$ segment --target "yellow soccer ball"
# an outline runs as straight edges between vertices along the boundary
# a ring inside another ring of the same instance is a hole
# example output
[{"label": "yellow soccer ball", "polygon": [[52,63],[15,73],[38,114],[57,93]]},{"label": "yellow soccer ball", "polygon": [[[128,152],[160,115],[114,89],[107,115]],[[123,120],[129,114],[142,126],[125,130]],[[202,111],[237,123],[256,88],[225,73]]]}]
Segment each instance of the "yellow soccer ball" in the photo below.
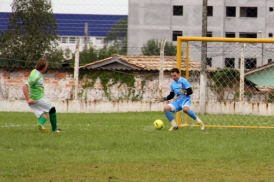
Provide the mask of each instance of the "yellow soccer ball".
[{"label": "yellow soccer ball", "polygon": [[159,130],[163,128],[164,124],[162,120],[158,119],[154,121],[153,125],[155,129]]}]

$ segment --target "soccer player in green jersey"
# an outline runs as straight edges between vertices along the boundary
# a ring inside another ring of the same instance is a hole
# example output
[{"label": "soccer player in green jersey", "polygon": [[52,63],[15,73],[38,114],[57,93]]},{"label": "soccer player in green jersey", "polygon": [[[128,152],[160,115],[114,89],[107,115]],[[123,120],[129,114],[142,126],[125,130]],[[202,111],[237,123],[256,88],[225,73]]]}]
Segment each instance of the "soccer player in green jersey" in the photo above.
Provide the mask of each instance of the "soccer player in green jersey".
[{"label": "soccer player in green jersey", "polygon": [[44,133],[48,133],[50,131],[44,127],[44,123],[45,123],[47,118],[47,114],[45,113],[49,113],[50,120],[53,132],[61,132],[61,130],[57,128],[57,123],[56,110],[55,108],[49,100],[45,97],[44,93],[43,76],[42,74],[45,74],[47,70],[48,65],[48,61],[44,58],[40,58],[37,63],[35,69],[32,70],[29,76],[28,80],[23,86],[23,92],[27,101],[29,106],[39,120],[38,128]]}]

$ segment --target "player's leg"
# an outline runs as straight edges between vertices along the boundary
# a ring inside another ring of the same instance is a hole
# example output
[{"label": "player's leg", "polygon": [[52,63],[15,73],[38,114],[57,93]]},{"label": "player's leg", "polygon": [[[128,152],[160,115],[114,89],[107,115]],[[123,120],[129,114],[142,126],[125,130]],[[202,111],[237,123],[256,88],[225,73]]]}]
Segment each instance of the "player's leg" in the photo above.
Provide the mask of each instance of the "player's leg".
[{"label": "player's leg", "polygon": [[57,123],[56,110],[55,108],[49,100],[45,97],[43,98],[39,100],[38,100],[37,104],[39,107],[39,109],[45,112],[49,112],[49,116],[52,128],[52,131],[56,132],[60,132],[62,130],[58,130],[57,127]]},{"label": "player's leg", "polygon": [[165,114],[167,118],[170,122],[172,126],[169,130],[171,131],[179,129],[178,128],[178,126],[174,118],[174,115],[173,114],[176,110],[176,103],[175,101],[173,102],[172,103],[165,106],[164,109]]},{"label": "player's leg", "polygon": [[200,126],[200,129],[203,130],[204,130],[205,127],[203,121],[196,115],[194,111],[190,109],[191,101],[190,99],[186,99],[183,103],[182,101],[182,108],[183,112],[187,114],[192,118],[197,121],[197,122]]},{"label": "player's leg", "polygon": [[56,111],[55,107],[52,107],[49,112],[50,121],[52,126],[52,131],[56,132],[60,132],[59,131],[57,128],[57,120]]},{"label": "player's leg", "polygon": [[50,131],[44,127],[44,123],[46,122],[47,116],[46,114],[43,114],[38,118],[39,122],[38,127],[40,131],[44,133],[48,133]]},{"label": "player's leg", "polygon": [[44,112],[44,111],[39,108],[39,104],[37,101],[33,104],[29,105],[29,106],[34,113],[38,119],[38,126],[37,124],[39,131],[40,129],[43,133],[47,133],[49,132],[44,126],[45,121],[46,123],[47,116]]}]

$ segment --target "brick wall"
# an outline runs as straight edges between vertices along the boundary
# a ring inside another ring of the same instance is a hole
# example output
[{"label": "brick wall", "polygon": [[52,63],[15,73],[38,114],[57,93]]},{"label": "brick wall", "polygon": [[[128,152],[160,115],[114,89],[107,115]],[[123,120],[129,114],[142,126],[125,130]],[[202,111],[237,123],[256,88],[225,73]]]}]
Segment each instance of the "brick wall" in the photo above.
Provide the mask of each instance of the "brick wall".
[{"label": "brick wall", "polygon": [[[73,69],[55,69],[49,68],[48,73],[44,75],[44,79],[45,95],[51,100],[62,100],[73,99],[74,89]],[[30,73],[33,69],[12,68],[14,69],[6,68],[0,68],[0,100],[5,100],[6,97],[9,100],[25,100],[22,90],[23,85],[27,80]],[[93,87],[83,89],[82,84],[81,84],[83,80],[79,79],[79,99],[83,100],[92,101],[98,100],[99,101],[107,101],[108,99],[105,95],[102,84],[100,83],[100,79],[97,79]],[[153,101],[157,95],[158,83],[158,74],[152,74],[152,76],[147,80],[143,90],[144,90],[143,97],[142,101]],[[111,95],[112,100],[118,100],[124,95],[128,94],[129,90],[125,84],[119,87],[119,84],[116,84],[109,88]],[[169,73],[164,75],[163,90],[163,94],[167,95],[169,92],[169,87],[171,80]],[[141,83],[142,79],[138,73],[133,73],[136,74],[135,89],[136,93],[140,92],[141,88]]]},{"label": "brick wall", "polygon": [[[12,68],[14,69],[6,68],[1,68],[0,71],[0,100],[4,100],[3,96],[8,99],[11,100],[24,100],[24,96],[22,90],[23,85],[27,80],[29,75],[32,70],[33,69]],[[72,72],[72,70],[54,69],[49,69],[47,74],[44,75],[44,84],[46,96],[50,99],[59,99],[61,100],[70,99],[70,93],[73,86],[74,85],[73,76],[70,72]]]}]

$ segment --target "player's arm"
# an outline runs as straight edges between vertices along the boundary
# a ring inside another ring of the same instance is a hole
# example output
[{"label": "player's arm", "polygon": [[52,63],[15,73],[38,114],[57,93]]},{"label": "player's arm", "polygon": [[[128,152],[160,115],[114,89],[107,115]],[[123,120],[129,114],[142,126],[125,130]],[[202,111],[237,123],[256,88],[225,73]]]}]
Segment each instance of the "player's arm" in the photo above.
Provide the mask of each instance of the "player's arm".
[{"label": "player's arm", "polygon": [[187,88],[186,89],[186,93],[184,89],[181,89],[185,92],[183,94],[187,96],[190,96],[193,92],[191,87]]},{"label": "player's arm", "polygon": [[161,102],[162,102],[173,99],[175,94],[174,95],[174,91],[170,91],[170,94],[167,96],[166,97],[160,96],[156,98],[156,101]]},{"label": "player's arm", "polygon": [[33,104],[34,102],[35,101],[31,99],[29,95],[29,85],[25,83],[23,86],[23,93],[28,103],[29,104]]},{"label": "player's arm", "polygon": [[164,97],[164,101],[170,100],[173,99],[175,94],[174,95],[174,91],[170,91],[170,94],[168,96]]}]

